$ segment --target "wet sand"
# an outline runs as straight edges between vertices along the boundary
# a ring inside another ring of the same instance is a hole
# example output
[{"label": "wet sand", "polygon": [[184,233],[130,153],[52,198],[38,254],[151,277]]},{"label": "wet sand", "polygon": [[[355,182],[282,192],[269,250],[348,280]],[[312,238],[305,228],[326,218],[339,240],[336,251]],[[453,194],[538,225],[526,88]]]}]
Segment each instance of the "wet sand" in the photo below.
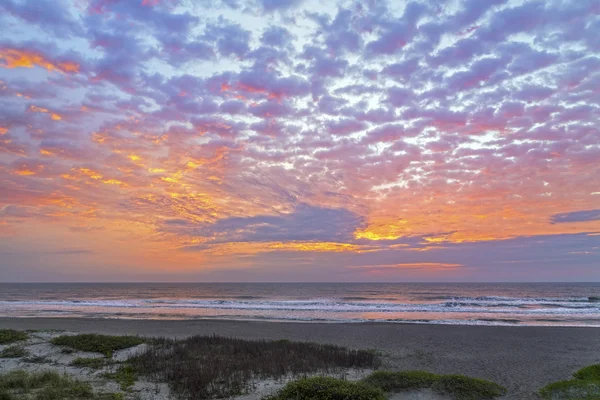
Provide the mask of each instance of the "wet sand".
[{"label": "wet sand", "polygon": [[418,369],[439,373],[457,373],[491,380],[507,387],[509,392],[505,399],[537,399],[536,391],[548,383],[569,378],[573,372],[585,366],[600,362],[600,328],[467,326],[371,323],[355,324],[297,323],[276,322],[199,320],[189,321],[35,318],[13,319],[0,317],[0,328],[27,329],[55,329],[86,333],[127,334],[154,336],[182,337],[199,334],[204,335],[214,334],[251,339],[284,339],[337,344],[355,348],[367,348],[380,350],[384,357],[384,368],[393,370]]}]

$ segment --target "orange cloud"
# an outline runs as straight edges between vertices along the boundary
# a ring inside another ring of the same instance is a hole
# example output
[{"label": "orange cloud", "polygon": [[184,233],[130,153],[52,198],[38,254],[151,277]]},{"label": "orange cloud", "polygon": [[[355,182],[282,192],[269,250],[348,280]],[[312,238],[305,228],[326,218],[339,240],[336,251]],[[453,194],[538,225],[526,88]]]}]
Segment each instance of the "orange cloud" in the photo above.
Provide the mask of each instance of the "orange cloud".
[{"label": "orange cloud", "polygon": [[14,171],[15,174],[18,175],[26,176],[29,175],[34,175],[36,172],[27,168],[22,168],[24,169],[19,169]]},{"label": "orange cloud", "polygon": [[421,262],[415,263],[409,263],[387,264],[378,265],[356,266],[348,267],[351,268],[382,269],[416,269],[439,270],[451,270],[458,269],[464,266],[461,264],[443,263]]},{"label": "orange cloud", "polygon": [[123,182],[116,179],[109,179],[101,181],[106,184],[123,186],[124,187],[129,186]]},{"label": "orange cloud", "polygon": [[4,127],[0,127],[0,135],[4,135],[4,134],[8,133],[8,128]]},{"label": "orange cloud", "polygon": [[29,105],[28,111],[33,112],[46,113],[50,114],[52,120],[62,120],[62,116],[56,113],[52,112],[47,109],[33,105]]},{"label": "orange cloud", "polygon": [[363,246],[345,243],[331,242],[266,242],[262,243],[254,242],[228,242],[219,244],[211,245],[206,251],[212,254],[219,255],[244,254],[252,254],[279,251],[294,252],[331,252],[335,253],[348,252],[362,252]]},{"label": "orange cloud", "polygon": [[24,176],[35,175],[44,170],[44,166],[43,165],[31,166],[26,165],[22,165],[14,170],[13,173],[17,175]]},{"label": "orange cloud", "polygon": [[80,65],[72,61],[59,62],[51,61],[39,52],[32,50],[23,50],[5,47],[6,48],[0,48],[0,59],[2,62],[0,66],[11,69],[14,68],[33,68],[34,66],[38,66],[52,72],[56,71],[64,73],[75,73],[79,72]]}]

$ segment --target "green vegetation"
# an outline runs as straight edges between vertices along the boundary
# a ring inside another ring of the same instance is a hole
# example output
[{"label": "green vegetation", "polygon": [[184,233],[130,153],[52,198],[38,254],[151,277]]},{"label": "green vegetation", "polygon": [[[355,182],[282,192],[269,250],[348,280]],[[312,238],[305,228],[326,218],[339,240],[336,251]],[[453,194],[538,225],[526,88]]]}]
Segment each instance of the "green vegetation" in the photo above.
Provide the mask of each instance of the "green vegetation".
[{"label": "green vegetation", "polygon": [[197,336],[181,340],[159,339],[145,352],[129,360],[135,371],[146,376],[154,381],[168,383],[174,394],[183,399],[194,399],[225,398],[251,390],[253,382],[257,379],[278,378],[290,375],[295,376],[320,372],[333,372],[348,368],[378,368],[380,361],[372,352],[361,350],[351,350],[338,346],[284,341],[253,341],[213,336]]},{"label": "green vegetation", "polygon": [[421,371],[403,371],[399,372],[381,371],[376,371],[364,379],[362,382],[371,386],[380,388],[386,392],[395,392],[399,391],[432,387],[436,383],[440,376],[429,372]]},{"label": "green vegetation", "polygon": [[502,395],[507,392],[505,388],[495,383],[486,380],[458,375],[444,375],[439,376],[438,380],[433,387],[433,389],[441,393],[445,393],[449,394],[456,399],[463,400],[469,400],[492,399]]},{"label": "green vegetation", "polygon": [[0,329],[0,344],[8,344],[20,341],[23,341],[28,339],[27,333],[10,329]]},{"label": "green vegetation", "polygon": [[585,367],[578,371],[573,375],[576,379],[583,380],[600,381],[600,364],[597,364]]},{"label": "green vegetation", "polygon": [[77,351],[93,352],[102,353],[107,357],[111,357],[114,351],[120,350],[136,346],[145,342],[145,340],[139,337],[131,336],[112,336],[93,334],[67,335],[59,336],[51,340],[52,345],[66,346]]},{"label": "green vegetation", "polygon": [[300,379],[289,383],[274,396],[267,397],[263,400],[339,400],[386,399],[384,393],[397,392],[428,388],[432,389],[439,393],[446,394],[457,400],[475,400],[492,399],[502,395],[506,392],[504,388],[494,383],[480,379],[457,375],[439,375],[423,371],[403,371],[399,372],[377,371],[359,382],[352,382],[331,378],[321,377]]},{"label": "green vegetation", "polygon": [[467,400],[492,399],[502,395],[506,392],[505,388],[492,382],[477,378],[468,377],[460,375],[439,375],[424,371],[403,371],[397,372],[381,371],[377,371],[362,380],[363,383],[380,389],[386,392],[396,392],[407,390],[430,388],[440,393],[450,395],[454,398],[460,400]]},{"label": "green vegetation", "polygon": [[122,390],[127,390],[134,385],[138,378],[138,375],[135,369],[130,365],[125,365],[120,367],[114,372],[107,373],[103,374],[104,377],[115,381],[119,384]]},{"label": "green vegetation", "polygon": [[99,369],[103,368],[106,364],[106,360],[102,358],[77,358],[70,363],[71,366],[88,368],[93,369]]},{"label": "green vegetation", "polygon": [[596,400],[600,399],[600,364],[596,364],[584,368],[578,371],[573,375],[575,379],[561,381],[550,384],[540,390],[540,394],[543,399],[569,400],[571,399],[592,400]]},{"label": "green vegetation", "polygon": [[12,345],[14,346],[7,347],[3,349],[0,353],[0,358],[18,358],[25,357],[29,354],[25,348],[21,346],[17,345]]},{"label": "green vegetation", "polygon": [[52,361],[47,358],[42,356],[32,356],[25,358],[22,360],[28,363],[41,364],[46,363]]},{"label": "green vegetation", "polygon": [[300,379],[289,383],[275,395],[264,398],[264,400],[348,400],[385,400],[386,396],[382,390],[365,384],[360,382],[351,382],[328,377],[315,377]]},{"label": "green vegetation", "polygon": [[90,399],[102,399],[94,395],[90,385],[73,379],[65,375],[61,375],[55,372],[51,372],[29,373],[25,371],[14,371],[6,374],[0,375],[0,399],[5,400],[29,399],[40,400],[61,400]]}]

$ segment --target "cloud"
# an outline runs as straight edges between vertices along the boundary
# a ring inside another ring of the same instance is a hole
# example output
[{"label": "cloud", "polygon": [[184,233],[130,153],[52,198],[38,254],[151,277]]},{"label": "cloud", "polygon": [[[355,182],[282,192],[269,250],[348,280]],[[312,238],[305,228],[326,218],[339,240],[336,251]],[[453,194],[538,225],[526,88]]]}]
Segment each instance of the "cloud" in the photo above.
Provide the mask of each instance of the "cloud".
[{"label": "cloud", "polygon": [[168,230],[178,230],[182,233],[209,238],[208,244],[213,243],[240,242],[287,242],[292,241],[315,242],[343,242],[350,239],[354,230],[363,225],[363,218],[345,209],[323,208],[300,203],[293,211],[287,214],[269,215],[260,215],[252,217],[236,217],[221,219],[210,225],[199,227],[194,222],[178,219],[165,221]]},{"label": "cloud", "polygon": [[270,12],[280,10],[284,10],[295,7],[301,4],[304,0],[258,0],[259,4],[263,7],[265,11]]},{"label": "cloud", "polygon": [[[206,266],[210,255],[224,258],[223,265],[243,262],[251,271],[264,260],[282,263],[299,256],[333,266],[324,276],[344,276],[348,266],[459,264],[466,267],[444,272],[466,276],[509,276],[511,261],[525,260],[528,270],[559,277],[558,262],[536,262],[551,253],[558,261],[580,265],[583,277],[598,260],[594,243],[578,237],[597,221],[600,144],[600,88],[597,2],[467,0],[439,8],[426,1],[328,2],[315,12],[312,1],[137,1],[95,0],[86,2],[5,0],[0,9],[0,92],[0,234],[28,248],[42,246],[51,238],[106,254],[106,258],[134,260],[131,270],[175,264],[197,269]],[[402,274],[401,268],[380,268],[381,273]],[[500,250],[514,249],[509,261]],[[582,211],[564,212],[566,203]]]},{"label": "cloud", "polygon": [[600,208],[595,210],[588,210],[556,214],[551,217],[550,220],[552,224],[566,223],[595,221],[600,220]]},{"label": "cloud", "polygon": [[80,66],[78,63],[66,60],[64,61],[54,60],[36,50],[3,46],[0,45],[0,66],[7,68],[32,68],[36,66],[43,68],[51,72],[56,71],[70,74],[79,72]]}]

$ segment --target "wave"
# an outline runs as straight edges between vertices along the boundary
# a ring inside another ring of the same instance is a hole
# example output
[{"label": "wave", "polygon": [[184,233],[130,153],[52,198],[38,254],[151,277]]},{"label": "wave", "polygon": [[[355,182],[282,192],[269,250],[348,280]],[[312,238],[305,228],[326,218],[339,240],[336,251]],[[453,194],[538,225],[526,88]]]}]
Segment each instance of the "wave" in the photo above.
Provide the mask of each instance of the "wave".
[{"label": "wave", "polygon": [[250,299],[135,299],[105,300],[92,299],[86,300],[62,300],[0,301],[0,308],[33,308],[38,307],[64,309],[94,308],[98,311],[105,309],[146,309],[160,310],[177,309],[203,309],[224,310],[305,312],[334,313],[392,313],[415,312],[442,313],[475,313],[550,314],[600,314],[600,302],[591,302],[577,301],[573,298],[546,298],[532,299],[487,296],[483,297],[456,297],[449,301],[429,303],[410,303],[332,299],[284,300]]},{"label": "wave", "polygon": [[600,297],[593,296],[571,297],[518,297],[496,296],[478,296],[474,297],[466,296],[465,297],[459,296],[436,296],[429,299],[432,299],[454,301],[468,301],[491,302],[499,301],[512,302],[537,303],[550,302],[570,302],[574,303],[587,302],[600,302]]}]

